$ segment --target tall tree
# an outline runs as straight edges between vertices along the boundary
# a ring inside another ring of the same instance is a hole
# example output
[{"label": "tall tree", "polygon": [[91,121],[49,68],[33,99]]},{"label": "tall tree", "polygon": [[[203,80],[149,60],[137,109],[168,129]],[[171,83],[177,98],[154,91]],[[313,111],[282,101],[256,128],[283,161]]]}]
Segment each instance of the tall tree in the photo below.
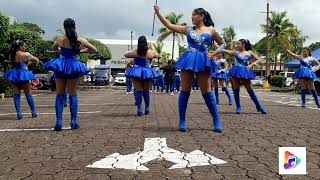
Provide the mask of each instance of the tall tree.
[{"label": "tall tree", "polygon": [[38,25],[30,23],[18,23],[10,26],[8,31],[9,33],[9,37],[8,41],[10,45],[11,44],[15,41],[17,40],[21,40],[25,41],[28,45],[29,46],[28,51],[32,53],[35,53],[36,51],[36,44],[40,39],[41,41],[43,34],[44,36],[45,31],[41,29]]},{"label": "tall tree", "polygon": [[320,42],[317,42],[310,44],[309,47],[311,50],[312,51],[317,49],[320,48]]},{"label": "tall tree", "polygon": [[88,39],[89,42],[96,47],[99,52],[100,53],[92,55],[91,54],[90,59],[98,59],[102,61],[106,61],[111,59],[112,58],[112,54],[111,51],[108,46],[104,44],[99,41],[92,39]]},{"label": "tall tree", "polygon": [[167,63],[170,59],[171,54],[170,53],[162,52],[161,55],[161,64],[163,64]]},{"label": "tall tree", "polygon": [[[236,33],[234,28],[235,27],[231,25],[231,26],[223,28],[222,30],[222,34],[223,38],[226,43],[227,47],[225,48],[232,50],[230,49],[234,50],[236,47]],[[232,62],[233,60],[234,59],[229,56],[226,56],[226,60],[229,62]],[[217,48],[213,46],[212,45],[213,49],[211,50],[215,50]]]},{"label": "tall tree", "polygon": [[304,44],[309,37],[302,34],[302,31],[298,29],[299,28],[295,26],[292,30],[291,36],[289,38],[290,43],[292,46],[293,53],[294,52],[300,51],[303,48]]},{"label": "tall tree", "polygon": [[222,29],[223,32],[222,33],[224,39],[227,45],[227,49],[235,49],[235,47],[236,41],[235,43],[236,33],[234,27],[235,26],[230,25],[232,26],[227,27]]},{"label": "tall tree", "polygon": [[269,22],[269,26],[265,25],[266,24],[261,25],[262,32],[264,33],[269,32],[269,40],[274,53],[274,71],[276,71],[278,56],[281,51],[284,47],[288,47],[290,45],[290,41],[289,37],[293,32],[295,27],[290,21],[287,17],[287,12],[271,12],[271,18],[270,16],[268,20]]},{"label": "tall tree", "polygon": [[[286,46],[286,48],[288,48],[292,50],[294,52],[301,52],[302,49],[307,38],[310,38],[307,36],[303,35],[301,30],[300,30],[295,26],[292,30],[291,34],[289,38],[289,46]],[[281,65],[287,62],[293,58],[287,53],[282,53],[280,56],[280,68],[283,66]]]},{"label": "tall tree", "polygon": [[83,63],[87,63],[90,60],[100,60],[101,65],[102,64],[105,64],[105,61],[109,60],[113,57],[112,56],[110,49],[104,44],[99,41],[92,39],[88,39],[88,43],[89,42],[97,48],[98,52],[99,53],[87,54],[81,54],[81,56],[80,58]]},{"label": "tall tree", "polygon": [[157,42],[152,44],[153,48],[157,53],[161,54],[163,50],[163,45],[164,47],[163,42],[157,41]]},{"label": "tall tree", "polygon": [[[172,55],[172,59],[174,59],[175,42],[177,34],[177,33],[174,32],[165,27],[164,27],[159,30],[159,36],[158,40],[161,41],[162,41],[166,39],[170,36],[174,37],[173,38]],[[186,26],[186,23],[181,23],[181,20],[183,16],[182,14],[177,14],[173,12],[166,16],[166,17],[171,23],[177,25],[181,25]],[[178,34],[178,43],[180,46],[181,42],[184,40],[184,35],[180,34]]]},{"label": "tall tree", "polygon": [[0,12],[0,54],[7,54],[8,48],[9,48],[9,44],[7,43],[8,37],[9,23],[9,19],[8,17],[4,15]]},{"label": "tall tree", "polygon": [[[152,44],[154,50],[161,55],[163,50],[163,45],[164,47],[163,42],[157,41],[157,42]],[[160,58],[159,57],[157,62],[159,67],[160,63]]]}]

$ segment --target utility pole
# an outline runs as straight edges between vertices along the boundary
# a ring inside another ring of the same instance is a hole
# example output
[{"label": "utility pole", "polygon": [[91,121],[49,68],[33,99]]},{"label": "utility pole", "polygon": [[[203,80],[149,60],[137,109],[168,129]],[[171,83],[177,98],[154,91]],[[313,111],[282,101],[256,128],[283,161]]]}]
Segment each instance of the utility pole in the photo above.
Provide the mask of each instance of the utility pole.
[{"label": "utility pole", "polygon": [[133,31],[131,31],[131,50],[133,50]]},{"label": "utility pole", "polygon": [[266,20],[267,30],[266,35],[267,41],[267,45],[266,60],[266,75],[268,76],[270,73],[270,63],[269,65],[270,59],[269,61],[270,55],[270,39],[269,35],[270,37],[269,30],[269,25],[270,9],[270,5],[269,0],[267,0],[267,11],[265,12],[261,12],[259,13],[263,13],[267,14]]},{"label": "utility pole", "polygon": [[269,0],[267,2],[267,29],[268,27],[267,32],[267,46],[266,61],[266,75],[269,75],[270,71],[269,62],[269,57],[270,45],[269,30],[269,21],[270,7]]}]

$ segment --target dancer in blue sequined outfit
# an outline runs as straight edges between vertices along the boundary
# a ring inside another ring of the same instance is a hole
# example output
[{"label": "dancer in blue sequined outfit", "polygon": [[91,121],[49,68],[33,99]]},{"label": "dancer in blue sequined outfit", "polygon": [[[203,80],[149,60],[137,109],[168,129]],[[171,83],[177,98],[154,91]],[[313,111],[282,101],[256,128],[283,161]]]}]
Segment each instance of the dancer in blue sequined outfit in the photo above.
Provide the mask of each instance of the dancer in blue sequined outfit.
[{"label": "dancer in blue sequined outfit", "polygon": [[290,54],[290,55],[296,59],[300,60],[301,68],[292,76],[298,79],[301,86],[301,96],[302,102],[301,107],[306,107],[306,90],[309,89],[312,94],[314,98],[315,104],[316,104],[318,108],[320,108],[320,104],[319,102],[317,93],[315,89],[314,83],[314,79],[318,78],[316,77],[318,76],[314,73],[319,69],[320,66],[318,60],[314,58],[311,54],[310,49],[307,48],[303,50],[302,56],[299,55],[294,53],[289,50],[286,51]]},{"label": "dancer in blue sequined outfit", "polygon": [[211,76],[213,80],[215,96],[216,96],[216,101],[218,105],[219,103],[219,90],[218,88],[220,83],[222,90],[227,95],[229,103],[229,105],[232,105],[232,99],[229,92],[226,82],[228,78],[227,72],[228,70],[228,65],[227,61],[223,58],[222,54],[219,54],[215,56],[213,60],[215,65],[215,71]]},{"label": "dancer in blue sequined outfit", "polygon": [[14,93],[15,93],[13,98],[18,120],[21,120],[23,117],[23,115],[20,108],[20,102],[21,90],[23,90],[25,94],[28,103],[30,107],[32,116],[33,118],[37,117],[37,115],[34,100],[31,94],[31,86],[30,81],[32,80],[36,80],[35,76],[32,72],[28,70],[28,63],[31,62],[39,62],[39,59],[30,54],[31,53],[25,52],[28,46],[23,41],[19,40],[16,40],[11,47],[10,52],[10,58],[14,65],[14,69],[9,71],[10,72],[5,73],[4,78],[10,81],[13,85],[14,89]]},{"label": "dancer in blue sequined outfit", "polygon": [[[131,78],[126,77],[126,81],[127,95],[133,93],[132,86],[132,82]],[[126,67],[126,68],[125,72],[129,71],[134,65],[135,64],[131,61],[129,61]]]},{"label": "dancer in blue sequined outfit", "polygon": [[211,82],[210,73],[212,73],[214,68],[213,61],[210,60],[208,56],[208,49],[213,43],[214,40],[220,45],[224,44],[220,36],[213,28],[214,24],[209,13],[202,8],[195,9],[192,14],[192,22],[194,26],[190,27],[178,25],[174,25],[163,16],[161,15],[159,6],[155,5],[154,8],[156,14],[164,26],[174,32],[186,35],[187,37],[189,47],[176,64],[176,68],[181,70],[181,76],[182,88],[179,98],[179,130],[183,132],[187,131],[186,120],[185,118],[188,101],[190,94],[192,84],[192,80],[195,74],[198,75],[201,92],[209,109],[213,119],[214,131],[221,133],[223,130],[214,96],[211,90],[210,86]]},{"label": "dancer in blue sequined outfit", "polygon": [[137,114],[138,116],[142,116],[143,112],[142,111],[142,98],[144,99],[145,103],[145,115],[148,115],[150,112],[150,90],[151,80],[159,77],[159,75],[153,67],[152,69],[150,63],[151,63],[150,59],[157,58],[161,57],[158,53],[150,49],[149,49],[145,35],[138,38],[138,46],[137,50],[131,51],[126,53],[125,56],[127,58],[134,58],[134,66],[126,71],[126,76],[127,78],[131,78],[133,82],[135,91],[134,94],[136,102],[137,108]]},{"label": "dancer in blue sequined outfit", "polygon": [[253,102],[255,103],[257,111],[263,113],[261,114],[265,114],[267,113],[260,103],[252,87],[251,80],[255,79],[255,75],[252,69],[255,64],[256,66],[257,60],[260,58],[254,54],[251,50],[251,45],[249,40],[244,39],[240,39],[237,43],[237,51],[223,50],[223,52],[231,56],[234,56],[236,60],[235,64],[230,70],[228,73],[228,76],[231,77],[233,90],[234,94],[234,98],[236,103],[236,113],[239,114],[241,113],[240,97],[239,92],[240,94],[240,84],[242,83],[245,87]]},{"label": "dancer in blue sequined outfit", "polygon": [[[53,49],[55,51],[60,51],[61,54],[59,58],[53,59],[45,64],[45,68],[49,70],[54,71],[55,80],[57,91],[55,106],[56,112],[56,124],[54,128],[57,131],[61,131],[63,126],[63,117],[64,101],[65,90],[67,89],[69,95],[69,99],[71,118],[70,124],[72,129],[76,129],[80,128],[80,126],[77,118],[78,110],[78,98],[77,94],[78,84],[81,76],[87,74],[89,71],[87,67],[80,61],[80,52],[96,52],[97,50],[93,45],[89,43],[86,39],[78,37],[76,30],[75,21],[69,18],[64,21],[65,35],[59,38],[54,42]],[[84,49],[80,49],[80,47],[84,47]]]}]

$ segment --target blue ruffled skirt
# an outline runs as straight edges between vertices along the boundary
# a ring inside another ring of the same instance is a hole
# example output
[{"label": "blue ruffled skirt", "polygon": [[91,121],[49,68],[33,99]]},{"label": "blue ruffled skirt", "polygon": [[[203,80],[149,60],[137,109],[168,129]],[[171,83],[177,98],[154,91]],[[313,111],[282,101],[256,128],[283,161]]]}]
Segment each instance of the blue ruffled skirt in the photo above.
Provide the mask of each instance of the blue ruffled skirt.
[{"label": "blue ruffled skirt", "polygon": [[228,76],[234,78],[248,80],[252,80],[256,78],[256,76],[252,70],[250,69],[245,68],[247,67],[241,66],[236,66],[232,67],[229,71]]},{"label": "blue ruffled skirt", "polygon": [[89,73],[89,69],[81,62],[77,59],[61,57],[59,58],[50,60],[50,61],[44,64],[45,68],[48,70],[54,71],[54,74],[56,78],[61,79],[71,79],[76,78]]},{"label": "blue ruffled skirt", "polygon": [[151,80],[159,77],[159,73],[158,75],[157,71],[150,67],[147,67],[135,66],[131,68],[126,70],[125,76],[128,78],[130,78],[141,81]]},{"label": "blue ruffled skirt", "polygon": [[220,79],[226,80],[228,78],[228,74],[225,72],[223,73],[212,73],[211,78]]},{"label": "blue ruffled skirt", "polygon": [[310,69],[306,67],[302,67],[304,68],[300,68],[297,72],[294,73],[293,77],[300,79],[317,79],[317,75]]},{"label": "blue ruffled skirt", "polygon": [[35,80],[37,79],[35,75],[30,71],[25,69],[13,69],[4,74],[4,78],[8,80],[12,83],[14,84],[25,83],[31,80]]},{"label": "blue ruffled skirt", "polygon": [[208,54],[204,52],[200,52],[196,51],[197,52],[190,51],[186,51],[177,62],[176,64],[176,68],[182,70],[191,71],[195,73],[208,71],[208,72],[212,73],[214,68],[214,62],[208,58]]}]

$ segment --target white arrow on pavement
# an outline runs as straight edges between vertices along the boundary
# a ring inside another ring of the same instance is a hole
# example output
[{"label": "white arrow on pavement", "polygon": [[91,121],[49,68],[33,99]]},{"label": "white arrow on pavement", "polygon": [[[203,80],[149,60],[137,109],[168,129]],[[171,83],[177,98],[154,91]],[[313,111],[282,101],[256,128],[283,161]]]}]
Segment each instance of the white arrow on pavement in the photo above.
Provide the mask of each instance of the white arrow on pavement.
[{"label": "white arrow on pavement", "polygon": [[191,167],[198,166],[203,166],[228,163],[224,161],[208,154],[198,150],[188,153],[181,152],[168,147],[166,142],[166,138],[146,138],[144,144],[144,150],[132,154],[126,155],[120,155],[119,153],[115,153],[105,157],[105,158],[95,162],[93,164],[86,166],[89,168],[95,168],[118,169],[116,168],[123,169],[145,171],[149,170],[144,164],[154,160],[165,160],[174,163],[174,165],[168,169],[174,169]]}]

